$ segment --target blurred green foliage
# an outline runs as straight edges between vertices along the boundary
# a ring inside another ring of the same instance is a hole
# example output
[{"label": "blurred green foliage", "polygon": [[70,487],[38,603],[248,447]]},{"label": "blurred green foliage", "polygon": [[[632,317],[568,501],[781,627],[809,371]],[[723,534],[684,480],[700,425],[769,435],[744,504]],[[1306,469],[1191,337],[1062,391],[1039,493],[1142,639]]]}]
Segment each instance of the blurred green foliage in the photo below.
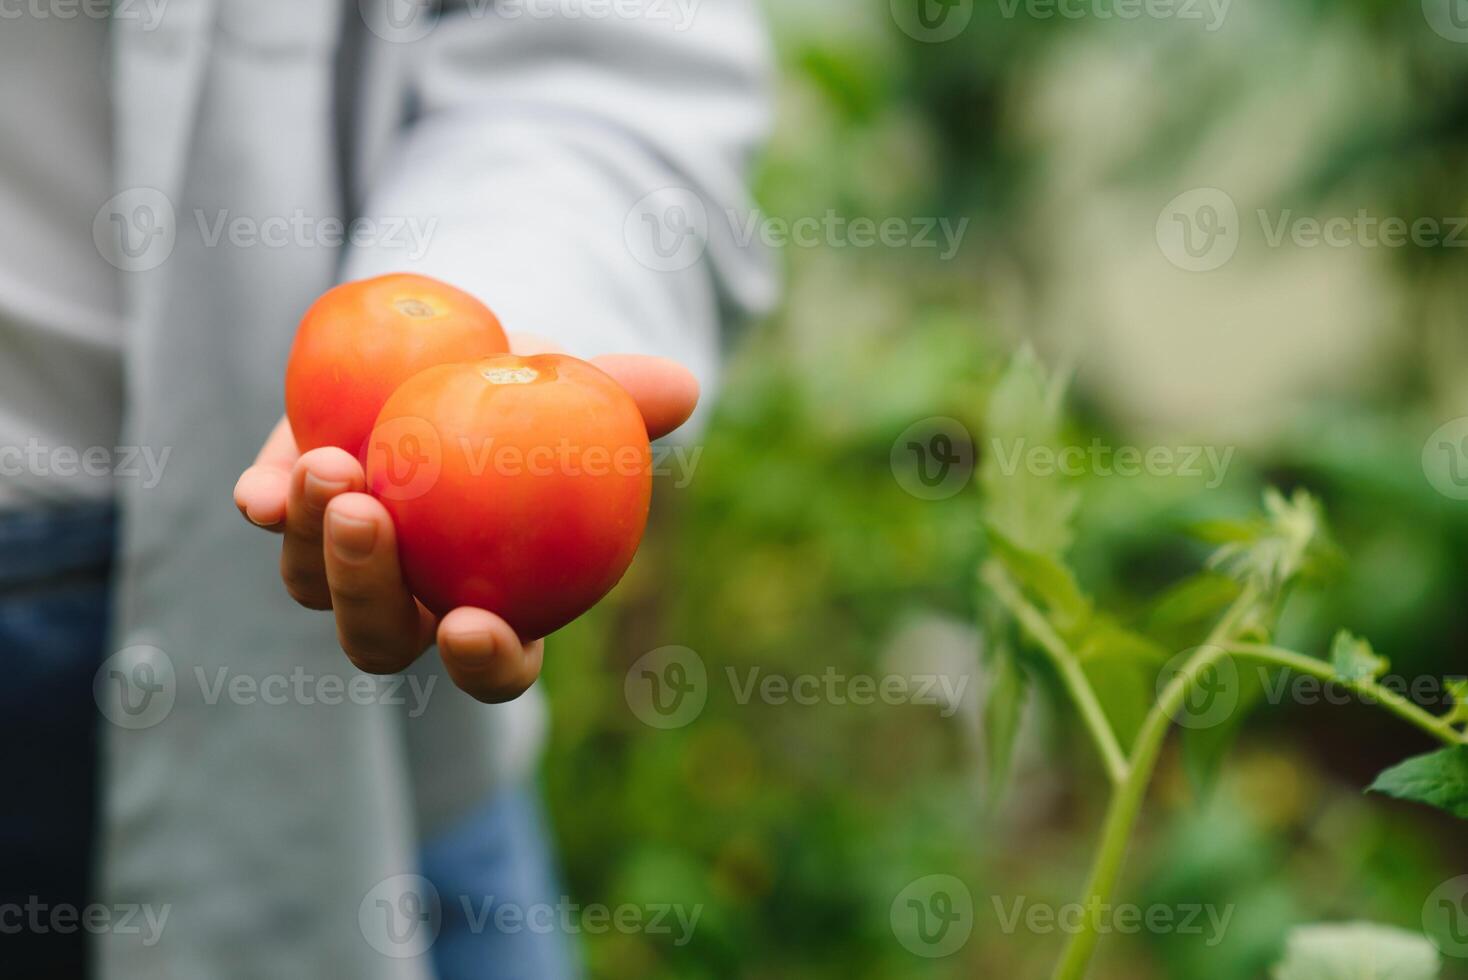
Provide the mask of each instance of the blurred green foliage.
[{"label": "blurred green foliage", "polygon": [[[1251,71],[1288,85],[1288,60],[1345,37],[1362,74],[1411,97],[1368,104],[1296,169],[1303,194],[1367,186],[1407,214],[1465,213],[1468,58],[1425,27],[1416,3],[1300,3],[1253,13],[1272,24],[1267,50],[1218,45],[1184,25],[1015,16],[979,3],[972,27],[949,44],[923,45],[897,31],[885,1],[805,0],[771,11],[781,60],[780,123],[757,193],[769,216],[968,216],[973,222],[962,251],[946,263],[933,250],[833,247],[782,251],[787,297],[779,314],[735,337],[727,380],[688,487],[658,480],[654,528],[613,602],[553,639],[544,680],[553,701],[552,749],[543,774],[569,892],[582,902],[702,905],[693,941],[619,931],[581,937],[592,977],[780,979],[1045,976],[1063,936],[1002,931],[995,901],[1063,904],[1077,895],[1106,794],[1095,757],[1044,685],[1032,702],[1008,805],[991,814],[985,804],[981,719],[928,706],[742,703],[728,673],[883,675],[902,662],[981,670],[975,575],[982,544],[976,486],[944,501],[917,500],[898,485],[889,459],[899,433],[922,418],[953,417],[983,442],[987,396],[1026,327],[1007,320],[993,269],[1042,292],[1064,275],[1034,251],[1033,218],[1055,163],[1026,124],[1027,92],[1087,44],[1136,44],[1171,107],[1109,176],[1118,183],[1152,182],[1207,135],[1207,119],[1243,95]],[[1431,488],[1418,461],[1425,435],[1453,414],[1442,357],[1456,348],[1410,303],[1392,328],[1416,338],[1382,380],[1349,381],[1293,409],[1270,436],[1241,448],[1221,487],[1182,477],[1084,478],[1072,560],[1089,595],[1158,635],[1151,611],[1169,586],[1198,570],[1207,551],[1182,532],[1199,521],[1247,517],[1267,484],[1307,487],[1322,499],[1345,560],[1333,585],[1297,598],[1280,639],[1319,655],[1339,627],[1367,636],[1402,675],[1463,673],[1468,623],[1468,509]],[[1216,948],[1182,935],[1109,936],[1093,976],[1257,978],[1278,958],[1291,925],[1322,920],[1367,919],[1419,930],[1423,897],[1468,865],[1461,827],[1442,816],[1358,793],[1375,772],[1423,745],[1364,708],[1270,708],[1251,715],[1214,791],[1197,796],[1176,757],[1168,760],[1122,893],[1135,902],[1232,904],[1232,925]],[[974,896],[974,935],[955,955],[919,958],[893,938],[891,903],[908,883],[936,872],[959,876]],[[643,653],[672,643],[695,650],[709,672],[708,704],[688,726],[660,731],[638,721],[623,692],[627,671]],[[1079,363],[1072,442],[1141,440],[1110,414]],[[1397,266],[1402,280],[1461,279],[1461,258],[1444,250],[1403,249]]]}]

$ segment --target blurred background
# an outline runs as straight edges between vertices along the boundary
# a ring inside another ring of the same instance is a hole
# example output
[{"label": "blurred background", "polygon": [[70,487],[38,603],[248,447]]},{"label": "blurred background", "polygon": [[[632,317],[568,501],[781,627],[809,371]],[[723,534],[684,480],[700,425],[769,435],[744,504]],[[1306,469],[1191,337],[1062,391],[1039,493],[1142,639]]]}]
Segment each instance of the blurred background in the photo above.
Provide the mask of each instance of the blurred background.
[{"label": "blurred background", "polygon": [[[1264,486],[1306,487],[1322,500],[1343,559],[1333,579],[1293,598],[1280,641],[1319,655],[1340,627],[1368,637],[1402,677],[1463,673],[1468,635],[1468,479],[1433,447],[1468,436],[1468,276],[1468,15],[1451,0],[1128,4],[1123,0],[806,0],[769,7],[779,57],[779,124],[758,185],[760,229],[815,218],[821,231],[775,250],[787,284],[781,311],[731,340],[728,381],[692,464],[659,481],[657,525],[615,600],[558,636],[544,676],[555,719],[543,779],[569,891],[582,902],[702,905],[691,941],[616,930],[582,937],[593,977],[889,978],[1047,975],[1065,936],[1003,924],[999,905],[1071,903],[1080,894],[1107,793],[1097,758],[1052,685],[1036,677],[1007,797],[991,806],[985,775],[983,634],[976,622],[983,502],[975,479],[928,500],[899,463],[908,431],[952,419],[983,448],[987,396],[1015,350],[1028,343],[1045,363],[1071,372],[1067,437],[1079,445],[1210,447],[1229,462],[1217,473],[1083,474],[1072,561],[1087,592],[1140,631],[1170,585],[1200,568],[1208,552],[1183,531],[1196,520],[1255,514]],[[1105,936],[1092,976],[1249,978],[1267,975],[1296,924],[1365,919],[1421,932],[1425,898],[1468,867],[1463,825],[1442,813],[1361,793],[1380,769],[1432,746],[1372,707],[1284,704],[1249,712],[1215,782],[1201,790],[1170,743],[1118,897],[1125,902],[1232,906],[1223,934]],[[824,674],[965,678],[961,698],[937,704],[786,703],[746,691],[747,680]],[[973,932],[951,956],[919,956],[893,932],[894,901],[932,874],[956,875],[973,895]],[[700,703],[655,726],[633,693],[650,655],[702,666]],[[855,221],[896,222],[874,243]],[[1445,976],[1468,976],[1468,960],[1448,957]]]}]

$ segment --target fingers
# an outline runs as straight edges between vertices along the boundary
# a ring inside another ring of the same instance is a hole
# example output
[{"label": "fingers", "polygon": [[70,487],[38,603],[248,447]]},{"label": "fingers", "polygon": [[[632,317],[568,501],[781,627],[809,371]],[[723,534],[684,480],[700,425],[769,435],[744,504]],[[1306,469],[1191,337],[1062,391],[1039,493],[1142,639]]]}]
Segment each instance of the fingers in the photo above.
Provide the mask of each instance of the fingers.
[{"label": "fingers", "polygon": [[512,700],[523,694],[538,678],[543,660],[544,640],[523,644],[511,626],[498,616],[481,609],[462,607],[449,613],[440,623],[437,636],[441,659],[453,682],[468,694],[485,703],[500,703]]},{"label": "fingers", "polygon": [[361,491],[365,485],[363,471],[358,461],[340,448],[327,447],[310,451],[297,461],[288,478],[288,495],[280,569],[282,579],[291,597],[307,608],[322,610],[331,608],[323,550],[323,523],[328,504],[342,493]]},{"label": "fingers", "polygon": [[401,574],[393,522],[381,503],[364,493],[352,492],[333,497],[325,511],[325,571],[331,607],[335,612],[339,642],[353,664],[365,672],[376,674],[392,673],[406,668],[425,650],[432,635],[433,617],[417,603],[406,587]]},{"label": "fingers", "polygon": [[246,469],[237,482],[234,493],[235,502],[242,515],[255,524],[273,531],[282,531],[286,518],[291,471],[299,456],[294,436],[287,421],[283,416],[267,438],[252,466]]},{"label": "fingers", "polygon": [[678,428],[690,417],[697,404],[700,392],[698,381],[690,371],[676,362],[660,357],[625,354],[614,354],[594,357],[591,362],[615,379],[632,395],[643,415],[650,439],[656,439]]}]

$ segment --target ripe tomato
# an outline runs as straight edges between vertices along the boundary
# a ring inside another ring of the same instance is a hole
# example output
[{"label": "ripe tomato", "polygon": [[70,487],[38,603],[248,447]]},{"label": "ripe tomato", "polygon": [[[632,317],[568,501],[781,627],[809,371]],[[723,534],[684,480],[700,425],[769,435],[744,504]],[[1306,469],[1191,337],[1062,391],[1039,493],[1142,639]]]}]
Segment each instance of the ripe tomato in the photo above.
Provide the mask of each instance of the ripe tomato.
[{"label": "ripe tomato", "polygon": [[340,285],[321,296],[304,315],[295,338],[286,371],[286,411],[300,451],[335,445],[361,457],[375,418],[392,392],[404,381],[428,367],[454,361],[467,361],[509,350],[507,339],[496,316],[474,297],[444,283],[420,275],[396,274]]},{"label": "ripe tomato", "polygon": [[546,635],[586,612],[616,584],[632,561],[645,526],[651,495],[651,454],[646,427],[635,401],[616,381],[592,365],[567,355],[545,354],[525,357],[510,355],[430,368],[409,379],[389,398],[371,434],[367,456],[367,488],[382,501],[395,522],[401,563],[410,590],[438,615],[463,605],[485,608],[503,617],[526,640]]}]

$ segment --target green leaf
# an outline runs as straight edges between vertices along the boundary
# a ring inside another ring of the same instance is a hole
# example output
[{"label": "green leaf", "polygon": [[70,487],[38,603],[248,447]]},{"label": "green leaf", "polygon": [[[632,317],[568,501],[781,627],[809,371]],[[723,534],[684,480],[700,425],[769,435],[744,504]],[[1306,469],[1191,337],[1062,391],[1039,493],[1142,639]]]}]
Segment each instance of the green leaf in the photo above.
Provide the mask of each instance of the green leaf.
[{"label": "green leaf", "polygon": [[991,394],[985,417],[985,437],[979,469],[979,485],[985,498],[985,524],[1025,551],[1058,557],[1071,545],[1079,495],[1057,470],[1041,471],[1031,464],[1035,450],[1058,448],[1060,421],[1060,386],[1049,378],[1035,355],[1027,349],[1018,352]]},{"label": "green leaf", "polygon": [[1069,568],[1058,558],[1028,550],[1011,541],[996,529],[990,529],[989,536],[997,558],[1024,589],[1040,600],[1057,629],[1063,634],[1070,634],[1082,628],[1089,621],[1092,611],[1092,603],[1082,592]]},{"label": "green leaf", "polygon": [[1156,630],[1171,630],[1196,625],[1213,619],[1223,612],[1239,594],[1240,586],[1234,579],[1214,573],[1204,572],[1186,579],[1172,587],[1159,598],[1149,618],[1149,627]]},{"label": "green leaf", "polygon": [[1088,633],[1075,646],[1077,656],[1082,662],[1111,661],[1140,667],[1154,672],[1164,664],[1168,658],[1165,649],[1144,635],[1131,631],[1104,617],[1097,617]]},{"label": "green leaf", "polygon": [[1157,672],[1168,657],[1164,649],[1146,637],[1126,629],[1106,618],[1098,617],[1074,647],[1076,655],[1123,747],[1129,747],[1133,742],[1155,697]]},{"label": "green leaf", "polygon": [[1385,674],[1391,665],[1387,659],[1376,654],[1368,641],[1357,637],[1344,629],[1336,634],[1332,645],[1331,660],[1337,678],[1348,683],[1379,678]]},{"label": "green leaf", "polygon": [[1267,525],[1259,520],[1238,521],[1218,519],[1196,522],[1188,526],[1187,530],[1193,536],[1204,542],[1220,545],[1237,542],[1250,542],[1258,539],[1267,529]]},{"label": "green leaf", "polygon": [[1028,691],[1027,678],[1006,640],[990,645],[988,660],[990,680],[983,721],[988,772],[988,803],[991,810],[997,806],[1008,786],[1013,756]]},{"label": "green leaf", "polygon": [[1445,811],[1459,818],[1468,819],[1468,745],[1459,745],[1407,760],[1379,775],[1368,791],[1380,793],[1398,799],[1426,804]]},{"label": "green leaf", "polygon": [[1285,957],[1272,971],[1273,980],[1435,980],[1441,973],[1441,958],[1430,942],[1419,933],[1370,923],[1347,923],[1304,926],[1293,930],[1288,940]]},{"label": "green leaf", "polygon": [[1310,568],[1324,563],[1330,550],[1325,534],[1321,508],[1313,496],[1299,489],[1288,499],[1271,487],[1263,496],[1268,525],[1256,537],[1230,541],[1219,549],[1210,560],[1210,566],[1242,582],[1251,583],[1268,595],[1276,594],[1290,581]]}]

